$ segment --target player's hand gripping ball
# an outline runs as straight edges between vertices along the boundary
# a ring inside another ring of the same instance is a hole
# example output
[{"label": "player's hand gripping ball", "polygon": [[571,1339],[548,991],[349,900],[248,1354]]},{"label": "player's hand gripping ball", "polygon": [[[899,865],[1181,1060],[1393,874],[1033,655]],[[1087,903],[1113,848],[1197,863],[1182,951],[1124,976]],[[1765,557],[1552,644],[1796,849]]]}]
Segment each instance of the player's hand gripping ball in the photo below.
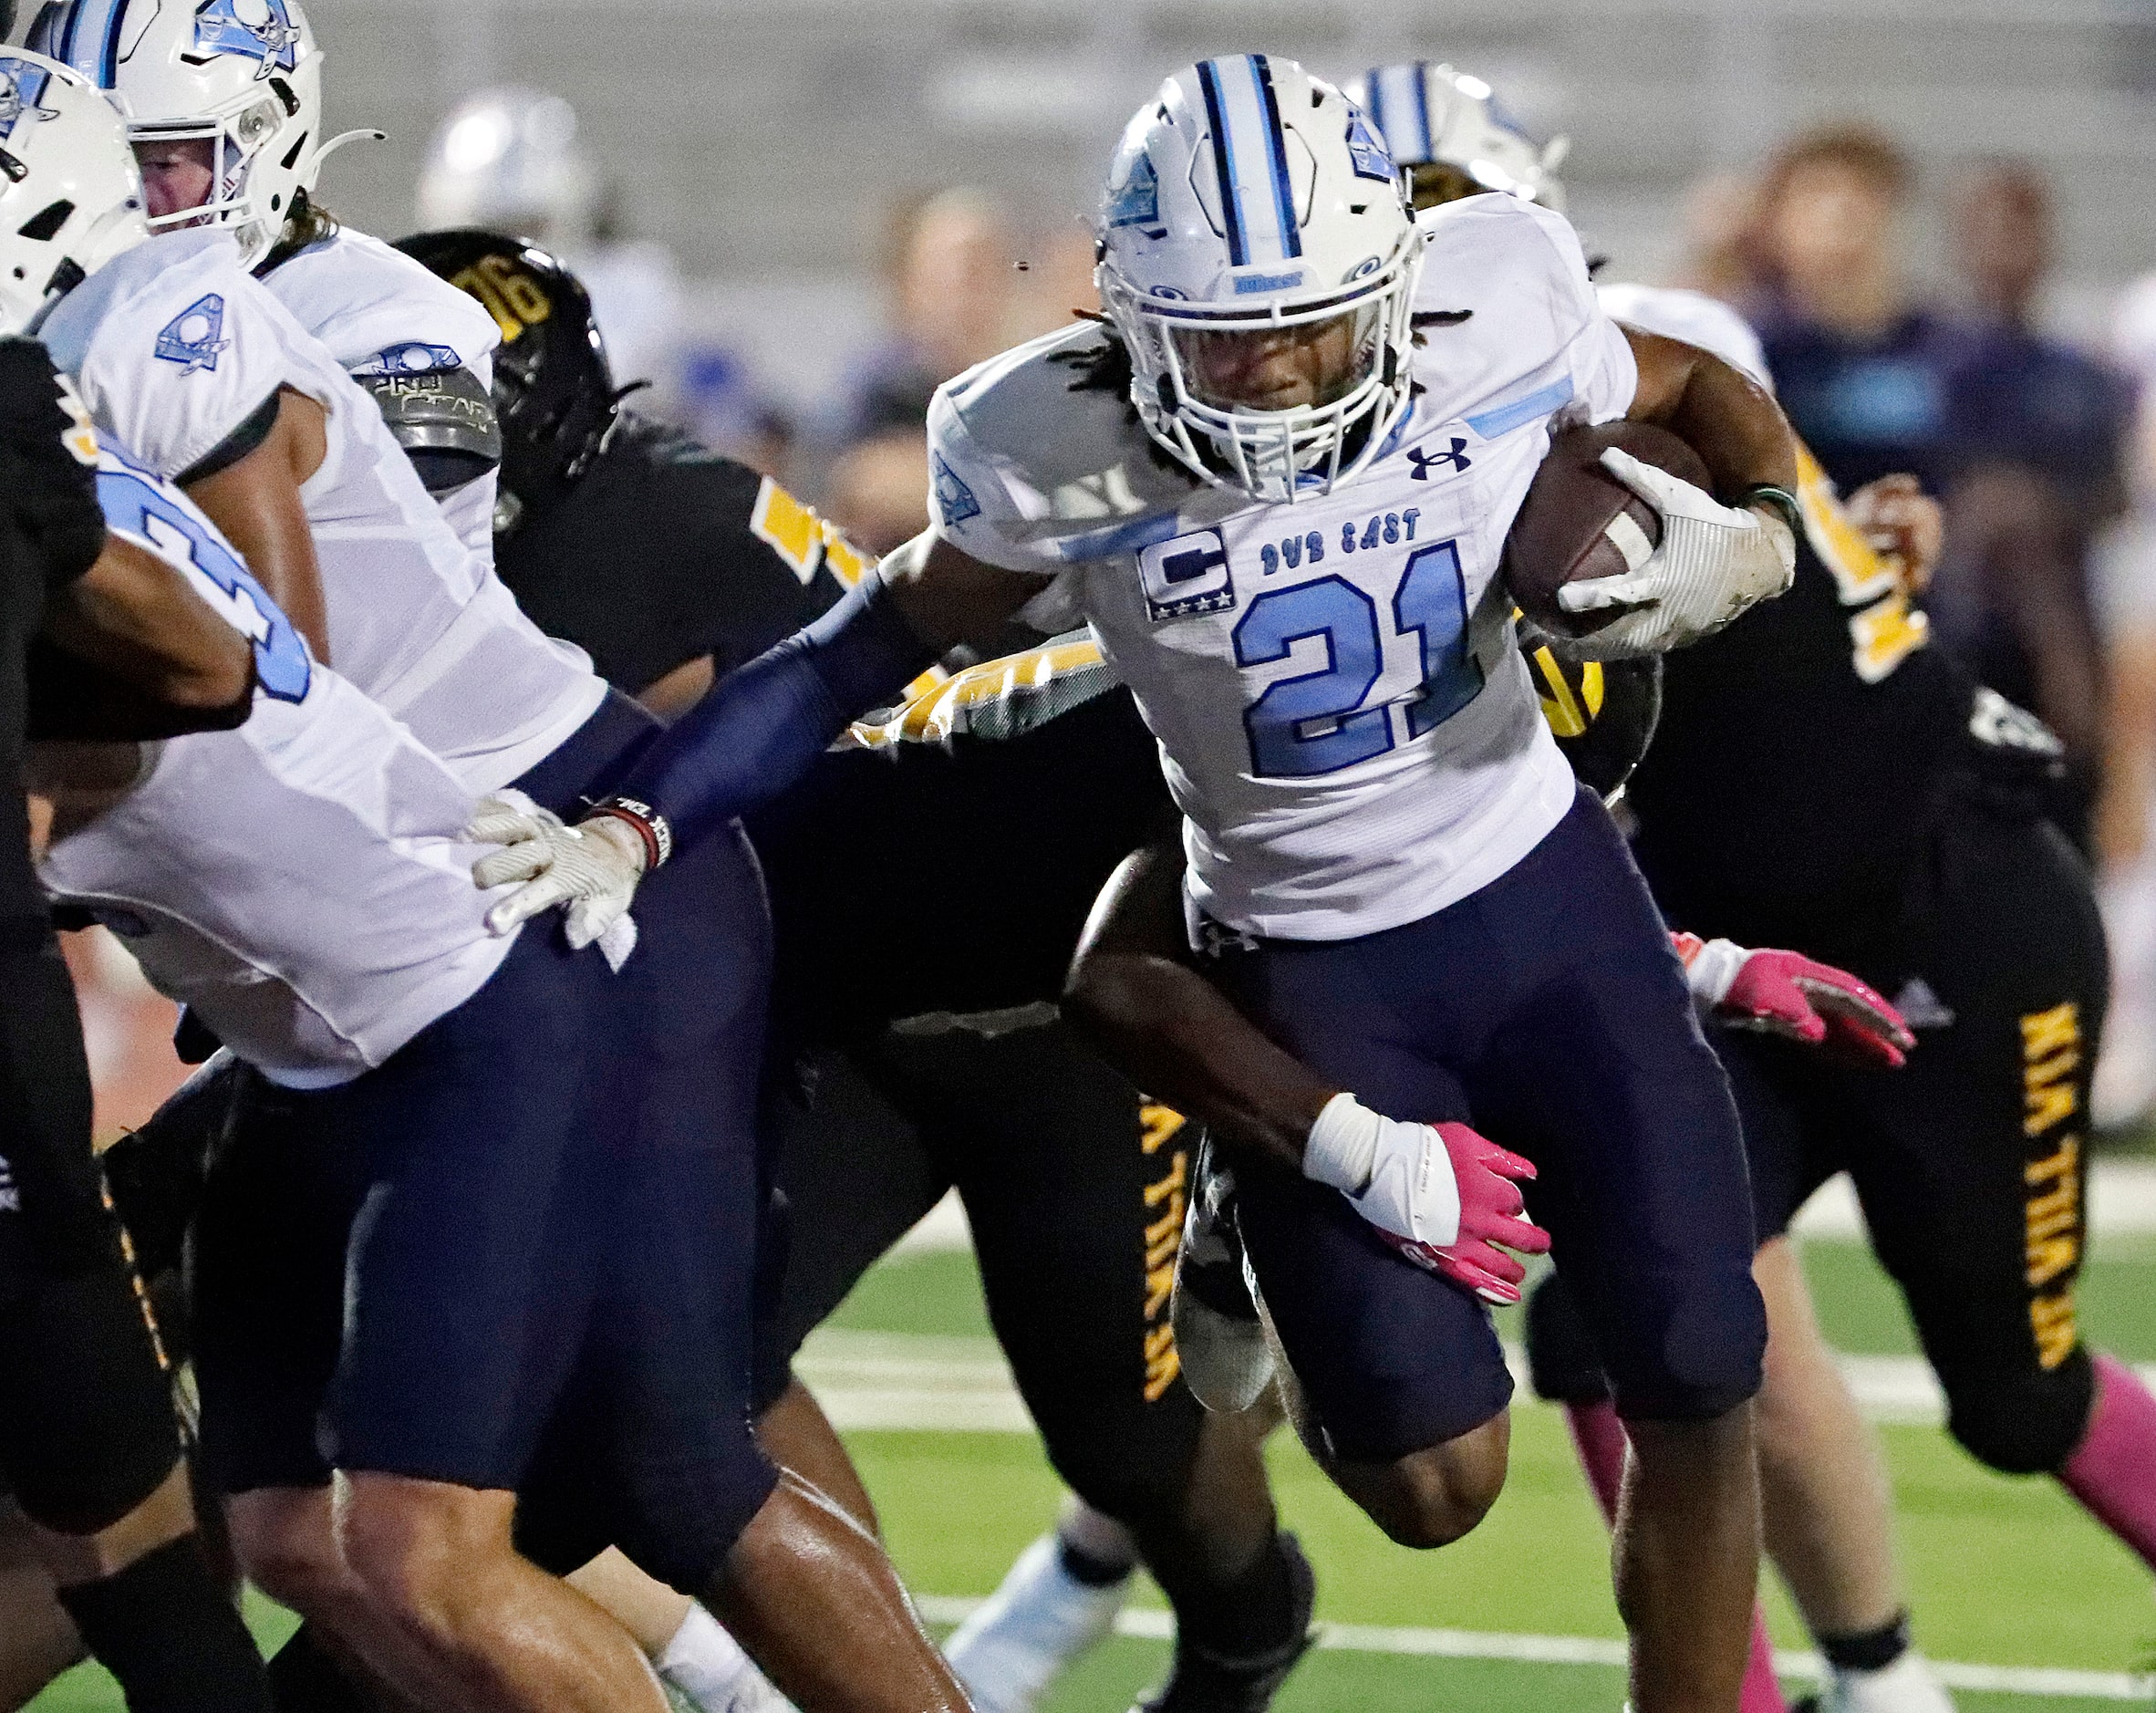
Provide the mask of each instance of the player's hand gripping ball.
[{"label": "player's hand gripping ball", "polygon": [[1548,1252],[1550,1236],[1526,1218],[1519,1182],[1537,1176],[1532,1163],[1495,1145],[1462,1123],[1426,1125],[1393,1120],[1371,1111],[1345,1093],[1329,1102],[1311,1132],[1303,1165],[1306,1176],[1338,1189],[1386,1242],[1415,1263],[1444,1275],[1495,1304],[1519,1303],[1527,1270],[1505,1250],[1529,1255]]},{"label": "player's hand gripping ball", "polygon": [[1508,585],[1527,617],[1579,659],[1621,659],[1682,647],[1723,628],[1752,605],[1787,590],[1794,573],[1795,542],[1786,523],[1748,508],[1724,506],[1706,490],[1709,474],[1696,452],[1675,435],[1648,424],[1618,422],[1566,430],[1555,437],[1511,527],[1504,557]]},{"label": "player's hand gripping ball", "polygon": [[1916,1042],[1904,1019],[1886,999],[1853,975],[1788,950],[1748,950],[1724,940],[1703,942],[1690,935],[1674,937],[1694,995],[1724,1024],[1774,1033],[1826,1050],[1856,1063],[1899,1069]]},{"label": "player's hand gripping ball", "polygon": [[571,827],[520,793],[508,791],[482,801],[463,836],[470,842],[503,846],[473,864],[474,884],[484,891],[515,884],[519,889],[490,908],[485,921],[491,932],[505,936],[549,908],[566,907],[565,931],[570,947],[580,950],[596,943],[617,971],[636,946],[636,927],[628,910],[644,872],[646,850],[635,834],[613,816],[598,816]]}]

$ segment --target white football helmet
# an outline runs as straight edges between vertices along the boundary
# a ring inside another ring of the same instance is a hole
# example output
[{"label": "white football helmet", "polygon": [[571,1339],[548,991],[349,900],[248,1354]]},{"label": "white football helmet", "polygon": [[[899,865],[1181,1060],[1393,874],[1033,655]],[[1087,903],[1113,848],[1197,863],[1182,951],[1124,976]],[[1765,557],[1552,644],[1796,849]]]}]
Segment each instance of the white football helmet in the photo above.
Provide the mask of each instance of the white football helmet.
[{"label": "white football helmet", "polygon": [[0,48],[0,335],[34,334],[55,305],[88,275],[149,236],[140,181],[124,124],[92,83],[62,65],[26,50]]},{"label": "white football helmet", "polygon": [[205,140],[212,142],[212,185],[206,203],[151,221],[154,231],[208,223],[229,226],[237,237],[245,266],[254,267],[276,243],[299,192],[312,192],[326,157],[348,141],[382,136],[374,130],[351,131],[325,143],[322,137],[321,51],[296,0],[47,0],[27,37],[32,47],[67,64],[103,88],[126,120],[134,143]]},{"label": "white football helmet", "polygon": [[1507,113],[1486,81],[1443,64],[1410,62],[1376,68],[1348,86],[1348,92],[1383,133],[1394,160],[1419,182],[1425,175],[1416,169],[1447,169],[1460,177],[1456,195],[1487,190],[1509,193],[1562,212],[1564,192],[1556,173],[1570,151],[1570,140],[1561,136],[1543,144]]},{"label": "white football helmet", "polygon": [[[1208,60],[1170,78],[1127,128],[1111,169],[1100,217],[1097,280],[1104,306],[1131,353],[1134,404],[1151,438],[1204,481],[1276,503],[1325,491],[1373,459],[1411,401],[1411,306],[1423,246],[1397,171],[1381,139],[1343,95],[1290,61],[1251,55]],[[1280,409],[1235,395],[1233,373],[1280,348],[1283,335],[1334,341],[1315,399]]]},{"label": "white football helmet", "polygon": [[458,105],[439,126],[431,140],[418,194],[420,223],[430,230],[475,226],[574,250],[588,242],[601,187],[596,166],[580,139],[576,111],[564,99],[532,88],[504,87],[480,91]]}]

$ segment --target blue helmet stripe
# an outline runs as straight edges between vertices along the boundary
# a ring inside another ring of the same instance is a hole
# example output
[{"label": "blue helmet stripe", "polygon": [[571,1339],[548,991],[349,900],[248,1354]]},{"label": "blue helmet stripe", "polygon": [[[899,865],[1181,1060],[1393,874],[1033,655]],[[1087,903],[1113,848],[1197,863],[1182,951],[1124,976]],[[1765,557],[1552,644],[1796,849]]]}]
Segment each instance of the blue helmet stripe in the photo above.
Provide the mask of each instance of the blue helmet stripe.
[{"label": "blue helmet stripe", "polygon": [[1301,257],[1302,251],[1285,146],[1285,133],[1268,60],[1261,54],[1251,58],[1266,118],[1267,144],[1271,166],[1274,198],[1284,257]]},{"label": "blue helmet stripe", "polygon": [[1199,63],[1197,70],[1214,146],[1215,166],[1231,265],[1241,266],[1250,261],[1237,181],[1233,142],[1223,112],[1224,107],[1217,62],[1209,60]]},{"label": "blue helmet stripe", "polygon": [[110,90],[117,79],[118,51],[128,0],[71,0],[51,54],[103,88]]},{"label": "blue helmet stripe", "polygon": [[1390,147],[1393,140],[1385,116],[1385,100],[1383,87],[1383,68],[1372,68],[1364,78],[1364,110],[1373,126]]},{"label": "blue helmet stripe", "polygon": [[1433,70],[1426,63],[1417,64],[1414,79],[1418,125],[1421,134],[1420,159],[1425,161],[1436,161],[1437,158],[1437,139],[1434,132],[1431,120],[1429,88]]}]

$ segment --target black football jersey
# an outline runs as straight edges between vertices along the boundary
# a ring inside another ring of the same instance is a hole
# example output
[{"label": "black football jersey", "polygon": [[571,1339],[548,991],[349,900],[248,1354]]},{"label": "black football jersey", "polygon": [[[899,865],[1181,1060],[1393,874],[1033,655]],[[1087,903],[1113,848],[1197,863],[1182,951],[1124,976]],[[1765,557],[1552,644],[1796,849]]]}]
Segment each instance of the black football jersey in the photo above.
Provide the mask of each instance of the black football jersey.
[{"label": "black football jersey", "polygon": [[602,677],[632,695],[700,656],[712,655],[721,671],[752,658],[834,604],[866,565],[832,527],[772,480],[667,428],[626,413],[588,471],[557,500],[513,523],[495,536],[496,570],[542,630],[586,649]]},{"label": "black football jersey", "polygon": [[1688,930],[1755,943],[1819,942],[1822,928],[1883,906],[1925,834],[1943,791],[1969,768],[1975,683],[1929,641],[1925,617],[1912,602],[1898,567],[1873,552],[1844,515],[1819,466],[1804,459],[1802,491],[1809,539],[1800,539],[1794,587],[1709,638],[1664,657],[1661,721],[1653,743],[1631,780],[1630,799],[1640,823],[1635,852],[1669,919]]}]

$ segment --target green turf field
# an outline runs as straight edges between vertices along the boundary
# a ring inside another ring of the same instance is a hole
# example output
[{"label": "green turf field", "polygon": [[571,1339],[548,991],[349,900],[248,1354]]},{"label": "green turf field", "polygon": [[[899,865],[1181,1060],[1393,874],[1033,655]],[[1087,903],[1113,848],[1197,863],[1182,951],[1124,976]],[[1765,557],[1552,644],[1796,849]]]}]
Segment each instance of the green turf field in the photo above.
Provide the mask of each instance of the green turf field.
[{"label": "green turf field", "polygon": [[[1902,1549],[1923,1647],[1938,1660],[1992,1666],[2130,1674],[2156,1662],[2156,1609],[2146,1573],[2046,1481],[2009,1482],[1978,1469],[1934,1426],[1882,1427],[1899,1502]],[[1276,1438],[1272,1458],[1282,1509],[1320,1570],[1320,1616],[1342,1626],[1395,1626],[1418,1633],[1470,1632],[1469,1651],[1516,1647],[1507,1637],[1618,1638],[1601,1523],[1576,1474],[1559,1415],[1528,1405],[1518,1411],[1511,1481],[1497,1511],[1471,1538],[1438,1554],[1416,1554],[1391,1546],[1332,1491],[1285,1435]],[[991,1590],[1012,1556],[1052,1520],[1060,1490],[1030,1435],[914,1429],[849,1433],[908,1585],[926,1596],[979,1596]],[[1622,1675],[1614,1666],[1328,1649],[1311,1657],[1279,1702],[1286,1713],[1453,1707],[1496,1713],[1620,1708]],[[905,1351],[904,1337],[933,1334],[983,1352],[987,1328],[969,1258],[957,1252],[896,1259],[868,1277],[837,1319],[850,1334],[891,1335],[879,1347]],[[1859,1246],[1813,1242],[1806,1254],[1825,1324],[1838,1348],[1868,1355],[1908,1355],[1913,1348],[1892,1287]],[[2137,1361],[2156,1361],[2156,1239],[2099,1240],[2084,1286],[2083,1324],[2091,1340]],[[1117,1712],[1160,1672],[1167,1649],[1160,1640],[1118,1637],[1070,1677],[1052,1703],[1057,1713]],[[1964,1713],[2091,1713],[2125,1705],[2118,1696],[2030,1694],[1958,1692]],[[108,1679],[86,1667],[32,1704],[38,1713],[104,1713],[121,1705]],[[1778,1645],[1800,1649],[1805,1638],[1778,1591],[1769,1601]],[[1363,1646],[1398,1646],[1402,1638],[1351,1634]],[[1129,1627],[1158,1633],[1158,1619],[1140,1609]]]}]

